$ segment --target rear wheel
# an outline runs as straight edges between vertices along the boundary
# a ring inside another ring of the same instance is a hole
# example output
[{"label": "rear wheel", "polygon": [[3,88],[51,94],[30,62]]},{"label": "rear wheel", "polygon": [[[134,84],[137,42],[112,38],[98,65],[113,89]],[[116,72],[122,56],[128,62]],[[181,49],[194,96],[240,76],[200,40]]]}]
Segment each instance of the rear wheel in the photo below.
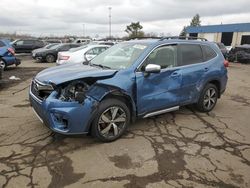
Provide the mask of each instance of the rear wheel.
[{"label": "rear wheel", "polygon": [[3,70],[5,70],[7,66],[6,65],[5,61],[4,60],[0,58],[0,65]]},{"label": "rear wheel", "polygon": [[218,91],[217,87],[213,84],[207,84],[201,93],[198,103],[197,102],[196,107],[199,111],[204,112],[208,112],[212,110],[215,106],[218,98]]},{"label": "rear wheel", "polygon": [[47,55],[46,56],[46,60],[48,63],[52,63],[55,62],[55,58],[54,55],[50,54],[49,54]]},{"label": "rear wheel", "polygon": [[113,141],[117,139],[123,134],[127,127],[130,121],[130,112],[128,108],[124,103],[119,100],[115,99],[107,99],[100,103],[99,109],[94,120],[92,124],[91,131],[93,136],[94,136],[98,139],[104,142],[108,142]]}]

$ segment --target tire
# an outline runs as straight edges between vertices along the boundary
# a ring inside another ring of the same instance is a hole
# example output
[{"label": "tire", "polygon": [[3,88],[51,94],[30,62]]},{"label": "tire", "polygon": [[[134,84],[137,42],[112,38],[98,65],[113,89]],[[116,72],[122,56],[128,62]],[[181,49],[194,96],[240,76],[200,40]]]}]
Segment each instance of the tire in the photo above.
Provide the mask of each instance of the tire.
[{"label": "tire", "polygon": [[49,55],[46,55],[45,60],[46,58],[46,62],[51,63],[55,62],[55,56],[51,54],[47,54]]},{"label": "tire", "polygon": [[126,105],[126,104],[119,100],[115,99],[109,99],[102,101],[99,106],[98,111],[95,115],[95,117],[92,123],[91,130],[91,134],[99,140],[103,142],[110,142],[115,140],[119,138],[125,131],[127,127],[130,122],[130,118],[131,118],[129,109]]},{"label": "tire", "polygon": [[7,68],[6,63],[3,59],[1,59],[0,57],[0,65],[2,68],[2,70],[6,70],[6,66]]},{"label": "tire", "polygon": [[207,84],[202,91],[198,101],[195,106],[198,111],[203,112],[208,112],[212,110],[215,106],[217,102],[218,96],[218,88],[213,84]]}]

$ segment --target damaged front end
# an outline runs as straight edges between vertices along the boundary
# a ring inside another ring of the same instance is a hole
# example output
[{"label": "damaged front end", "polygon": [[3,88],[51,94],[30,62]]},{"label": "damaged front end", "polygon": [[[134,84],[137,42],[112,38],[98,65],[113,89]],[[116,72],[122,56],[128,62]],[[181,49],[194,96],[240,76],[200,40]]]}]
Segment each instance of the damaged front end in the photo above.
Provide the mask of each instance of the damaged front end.
[{"label": "damaged front end", "polygon": [[57,85],[50,83],[42,83],[35,79],[32,82],[30,89],[30,100],[31,104],[39,118],[43,121],[43,123],[47,126],[52,130],[59,133],[66,134],[82,134],[87,133],[93,116],[98,105],[98,101],[91,97],[86,94],[89,89],[96,81],[95,79],[81,79],[68,82]]}]

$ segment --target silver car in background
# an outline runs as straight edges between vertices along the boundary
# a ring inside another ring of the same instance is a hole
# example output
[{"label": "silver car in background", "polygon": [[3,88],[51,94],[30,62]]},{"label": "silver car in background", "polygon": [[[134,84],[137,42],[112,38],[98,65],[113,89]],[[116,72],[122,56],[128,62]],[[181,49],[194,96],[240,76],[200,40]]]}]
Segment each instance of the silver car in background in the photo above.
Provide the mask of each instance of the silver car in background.
[{"label": "silver car in background", "polygon": [[60,65],[68,63],[82,63],[87,62],[94,58],[94,57],[98,55],[110,47],[109,45],[84,45],[86,46],[81,46],[77,48],[70,49],[69,51],[61,52],[58,53],[58,57],[56,63],[58,65]]}]

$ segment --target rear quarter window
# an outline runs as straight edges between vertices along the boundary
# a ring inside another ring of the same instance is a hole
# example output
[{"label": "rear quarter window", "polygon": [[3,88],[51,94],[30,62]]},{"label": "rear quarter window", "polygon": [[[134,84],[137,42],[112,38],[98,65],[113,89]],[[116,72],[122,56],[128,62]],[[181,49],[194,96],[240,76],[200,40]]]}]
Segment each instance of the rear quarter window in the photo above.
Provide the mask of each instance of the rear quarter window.
[{"label": "rear quarter window", "polygon": [[207,61],[214,58],[214,56],[215,58],[217,54],[216,53],[210,46],[202,45],[202,48],[204,56],[205,61]]},{"label": "rear quarter window", "polygon": [[201,47],[199,44],[179,44],[178,47],[178,52],[180,56],[180,58],[178,62],[178,65],[181,66],[194,64],[203,62],[203,55]]}]

